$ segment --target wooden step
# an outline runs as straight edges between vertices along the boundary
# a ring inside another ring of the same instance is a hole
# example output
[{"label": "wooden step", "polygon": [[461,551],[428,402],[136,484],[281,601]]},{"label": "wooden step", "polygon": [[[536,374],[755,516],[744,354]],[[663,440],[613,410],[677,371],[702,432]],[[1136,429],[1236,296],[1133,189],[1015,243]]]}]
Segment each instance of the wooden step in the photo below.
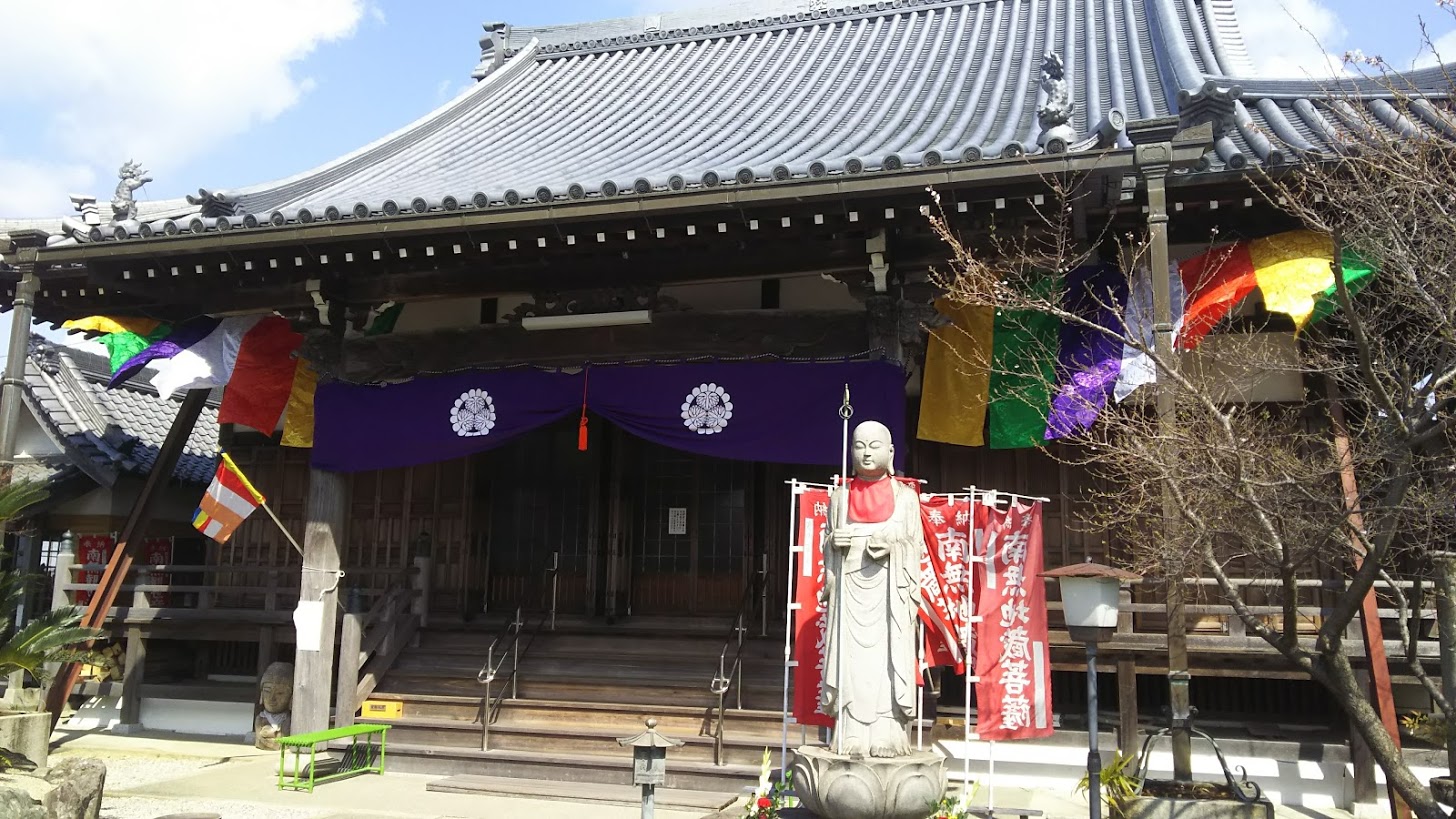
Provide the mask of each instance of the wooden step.
[{"label": "wooden step", "polygon": [[[391,772],[444,775],[467,774],[564,782],[627,785],[632,784],[632,759],[628,749],[619,749],[619,755],[605,756],[499,749],[481,752],[478,748],[455,748],[392,742],[388,743],[388,765]],[[739,794],[756,785],[760,766],[737,764],[718,766],[711,763],[676,758],[668,754],[665,788],[673,789]]]},{"label": "wooden step", "polygon": [[[568,634],[543,632],[530,639],[530,654],[607,657],[614,656],[698,657],[715,661],[723,653],[724,643],[722,638],[601,634]],[[432,631],[422,635],[415,651],[444,654],[466,654],[480,657],[482,661],[497,636],[492,633],[441,632]],[[781,639],[748,639],[741,651],[744,657],[782,658],[783,648]],[[511,644],[510,639],[494,643],[499,651],[507,650]],[[729,645],[726,657],[730,659],[738,653],[737,645]]]},{"label": "wooden step", "polygon": [[[588,725],[625,734],[641,729],[647,718],[657,718],[661,730],[672,735],[705,733],[711,729],[712,710],[702,707],[580,702],[553,700],[506,699],[500,706],[496,724],[524,726],[557,726]],[[388,692],[378,692],[373,698],[402,702],[404,717],[477,723],[481,704],[479,698]],[[777,740],[782,734],[782,713],[778,710],[746,710],[728,709],[725,735],[759,741]],[[797,736],[797,728],[792,728],[792,735]]]},{"label": "wooden step", "polygon": [[[522,675],[516,691],[519,698],[629,704],[669,703],[702,707],[717,706],[717,697],[708,689],[708,681],[667,681],[648,678],[636,680],[562,679],[543,674]],[[380,689],[389,691],[480,698],[486,688],[472,677],[464,677],[421,670],[398,669],[390,672],[381,683]],[[782,706],[781,680],[776,687],[746,687],[743,696],[744,708],[766,710]],[[729,705],[737,705],[737,698],[730,698]]]},{"label": "wooden step", "polygon": [[[641,787],[629,785],[612,785],[519,779],[473,775],[457,775],[426,784],[426,790],[438,792],[469,794],[492,794],[505,796],[617,805],[634,807],[641,804]],[[735,800],[737,794],[657,788],[654,795],[655,804],[658,808],[704,812],[712,812],[724,809]]]},{"label": "wooden step", "polygon": [[[642,725],[631,726],[625,732],[592,725],[513,725],[496,723],[492,725],[489,735],[489,748],[610,758],[620,758],[625,753],[617,740],[641,731]],[[391,725],[390,742],[445,748],[480,749],[482,737],[480,724],[461,721],[403,717],[399,719],[370,719],[375,723]],[[724,760],[732,764],[759,765],[766,747],[777,753],[780,746],[780,737],[751,740],[726,735],[723,746]],[[672,750],[673,759],[706,762],[713,762],[715,743],[713,737],[694,733],[671,733],[670,737],[685,744]]]}]

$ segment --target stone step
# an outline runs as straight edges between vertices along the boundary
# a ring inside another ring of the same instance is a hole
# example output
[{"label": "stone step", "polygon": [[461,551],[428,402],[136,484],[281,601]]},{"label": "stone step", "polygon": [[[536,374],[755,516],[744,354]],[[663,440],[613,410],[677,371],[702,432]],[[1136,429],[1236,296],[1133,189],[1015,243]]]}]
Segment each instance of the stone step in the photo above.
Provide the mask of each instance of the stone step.
[{"label": "stone step", "polygon": [[[458,775],[429,783],[425,788],[430,791],[469,794],[486,794],[634,807],[641,803],[641,787],[631,785],[610,785],[468,775]],[[654,794],[654,806],[665,809],[704,812],[719,811],[731,804],[737,794],[657,788]]]},{"label": "stone step", "polygon": [[[388,765],[391,772],[445,775],[465,774],[562,782],[632,785],[632,758],[627,749],[619,749],[619,754],[612,756],[504,749],[452,748],[390,741],[388,748]],[[757,782],[760,766],[736,764],[717,766],[712,763],[675,758],[669,753],[664,787],[670,789],[739,794],[751,789]]]}]

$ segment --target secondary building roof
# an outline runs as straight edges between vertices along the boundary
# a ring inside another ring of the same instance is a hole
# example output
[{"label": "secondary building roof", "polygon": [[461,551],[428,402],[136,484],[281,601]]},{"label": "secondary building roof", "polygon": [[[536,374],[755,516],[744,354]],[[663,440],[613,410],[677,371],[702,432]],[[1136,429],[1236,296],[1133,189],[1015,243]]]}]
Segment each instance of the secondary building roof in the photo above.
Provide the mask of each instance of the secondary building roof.
[{"label": "secondary building roof", "polygon": [[[1359,113],[1312,81],[1253,79],[1231,0],[883,0],[855,3],[740,0],[707,10],[513,31],[505,24],[487,24],[475,86],[439,109],[368,146],[320,167],[277,182],[149,205],[135,221],[68,220],[69,241],[108,241],[336,220],[367,220],[435,210],[539,207],[553,202],[665,194],[704,188],[777,184],[838,175],[887,174],[929,166],[1010,161],[1043,151],[1038,113],[1049,97],[1040,73],[1044,54],[1060,55],[1072,108],[1070,125],[1081,146],[1130,146],[1119,124],[1146,118],[1216,116],[1223,123],[1205,168],[1238,170],[1254,162],[1274,166],[1309,152],[1334,152],[1358,125]],[[1341,89],[1366,94],[1370,114],[1396,133],[1456,133],[1456,122],[1432,105],[1416,106],[1410,119],[1395,109],[1372,83],[1350,81]],[[1446,87],[1438,70],[1412,76],[1417,83]]]},{"label": "secondary building roof", "polygon": [[[150,382],[150,371],[145,371],[119,388],[106,390],[109,373],[108,361],[98,355],[53,343],[33,335],[25,364],[23,401],[60,453],[21,464],[19,472],[22,477],[59,482],[78,472],[107,487],[124,474],[143,476],[149,473],[180,406],[180,399],[162,399]],[[216,399],[205,406],[171,477],[179,482],[206,485],[213,477],[219,445]]]}]

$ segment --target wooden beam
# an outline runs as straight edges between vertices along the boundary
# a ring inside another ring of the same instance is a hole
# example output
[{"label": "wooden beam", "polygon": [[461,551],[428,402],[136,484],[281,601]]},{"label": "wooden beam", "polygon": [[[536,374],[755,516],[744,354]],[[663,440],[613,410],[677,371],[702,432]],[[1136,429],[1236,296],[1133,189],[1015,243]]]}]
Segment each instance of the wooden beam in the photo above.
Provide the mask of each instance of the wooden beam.
[{"label": "wooden beam", "polygon": [[[637,358],[773,354],[789,356],[846,356],[865,352],[870,347],[865,313],[852,311],[736,311],[719,313],[669,312],[655,314],[651,325],[540,331],[529,331],[514,325],[491,325],[418,334],[394,334],[350,339],[345,341],[341,377],[353,381],[370,381],[412,377],[424,373],[509,364],[576,365],[596,361],[617,361]],[[306,342],[304,356],[316,361],[312,346]],[[334,344],[330,339],[320,339],[317,344]]]},{"label": "wooden beam", "polygon": [[[169,482],[187,441],[206,403],[210,391],[205,389],[187,391],[137,500],[123,528],[121,535],[81,621],[81,626],[100,629],[113,605],[133,562],[134,553],[139,550],[163,489]],[[47,695],[47,709],[52,717],[52,726],[58,723],[65,704],[79,677],[80,663],[63,663]],[[65,581],[58,576],[57,583]]]},{"label": "wooden beam", "polygon": [[133,626],[126,629],[126,644],[123,674],[120,724],[134,729],[140,726],[140,708],[146,660],[146,639],[140,627]]},{"label": "wooden beam", "polygon": [[[1386,654],[1383,632],[1375,590],[1372,585],[1363,599],[1360,615],[1362,636],[1369,663],[1376,710],[1396,749],[1401,747],[1390,671]],[[1344,502],[1349,515],[1351,553],[1355,570],[1359,571],[1365,559],[1365,551],[1354,531],[1363,530],[1364,526],[1350,437],[1338,390],[1332,378],[1326,378],[1336,455],[1340,465],[1340,475]],[[1410,819],[1411,809],[1397,793],[1393,784],[1388,784],[1387,789],[1395,819]],[[1358,749],[1352,746],[1352,753]]]},{"label": "wooden beam", "polygon": [[312,468],[307,502],[303,561],[300,585],[300,602],[313,601],[321,603],[318,650],[305,649],[305,637],[300,635],[296,649],[292,730],[296,735],[329,728],[336,636],[339,577],[342,550],[345,542],[349,499],[347,475]]}]

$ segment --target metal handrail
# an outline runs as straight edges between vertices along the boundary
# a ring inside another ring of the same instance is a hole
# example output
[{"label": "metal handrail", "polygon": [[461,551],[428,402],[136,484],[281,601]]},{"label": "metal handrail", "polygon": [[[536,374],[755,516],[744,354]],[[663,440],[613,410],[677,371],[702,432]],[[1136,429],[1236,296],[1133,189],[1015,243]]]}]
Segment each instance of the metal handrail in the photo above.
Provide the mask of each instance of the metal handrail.
[{"label": "metal handrail", "polygon": [[[726,697],[730,688],[735,694],[735,709],[742,710],[742,661],[749,605],[753,600],[755,589],[766,594],[766,561],[761,561],[759,570],[746,584],[730,631],[721,649],[717,673],[710,682],[710,692],[718,697],[713,721],[714,761],[716,765],[724,765],[723,736],[726,719]],[[736,644],[736,650],[730,667],[727,660],[729,650]],[[766,598],[761,602],[766,612]]]},{"label": "metal handrail", "polygon": [[[526,633],[526,622],[523,618],[524,608],[517,606],[514,615],[488,647],[486,661],[477,674],[477,681],[485,686],[479,717],[482,727],[481,751],[489,750],[489,726],[498,716],[508,690],[512,699],[517,699],[521,658],[526,655],[543,626],[549,622],[551,631],[555,629],[558,596],[559,552],[553,552],[551,561],[539,579],[543,607],[537,612],[524,647],[521,642],[522,634]],[[509,684],[493,695],[491,689],[508,657],[512,663],[506,680]],[[509,645],[502,648],[498,661],[496,657],[497,646],[505,639],[509,639]]]}]

